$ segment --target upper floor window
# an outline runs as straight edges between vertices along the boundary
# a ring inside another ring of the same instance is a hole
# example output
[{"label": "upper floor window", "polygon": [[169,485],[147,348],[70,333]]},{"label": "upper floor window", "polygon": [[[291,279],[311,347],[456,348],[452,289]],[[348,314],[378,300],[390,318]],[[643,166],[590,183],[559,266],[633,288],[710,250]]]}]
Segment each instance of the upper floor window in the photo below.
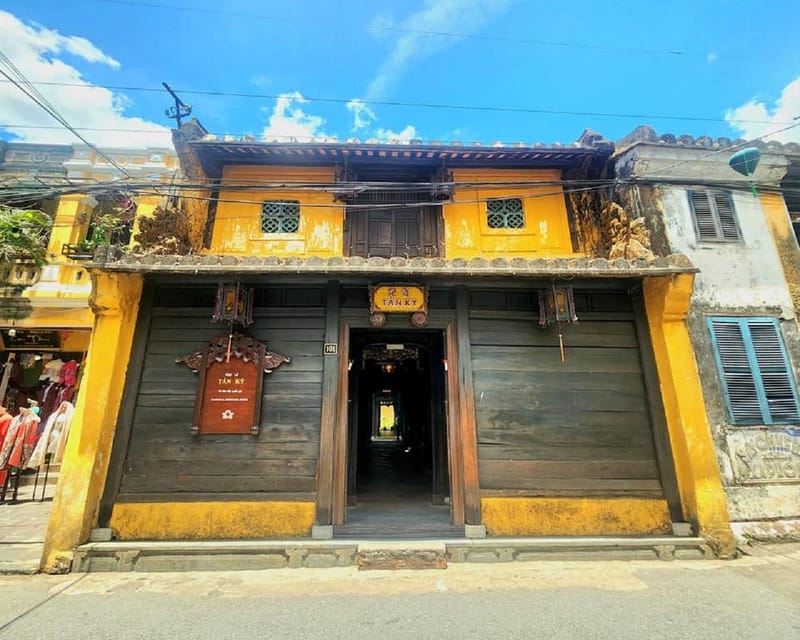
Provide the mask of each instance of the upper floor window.
[{"label": "upper floor window", "polygon": [[698,241],[721,242],[740,242],[741,238],[737,221],[731,192],[725,191],[700,191],[692,190],[688,192],[693,213],[696,233]]},{"label": "upper floor window", "polygon": [[263,202],[261,216],[261,231],[264,233],[297,233],[299,230],[300,214],[300,205],[299,201],[293,200],[272,200]]},{"label": "upper floor window", "polygon": [[800,400],[777,321],[772,318],[723,318],[715,317],[708,320],[726,403],[732,424],[749,425],[793,424],[800,422]]},{"label": "upper floor window", "polygon": [[487,200],[487,224],[490,229],[517,229],[524,228],[525,224],[523,201],[521,198],[500,198]]}]

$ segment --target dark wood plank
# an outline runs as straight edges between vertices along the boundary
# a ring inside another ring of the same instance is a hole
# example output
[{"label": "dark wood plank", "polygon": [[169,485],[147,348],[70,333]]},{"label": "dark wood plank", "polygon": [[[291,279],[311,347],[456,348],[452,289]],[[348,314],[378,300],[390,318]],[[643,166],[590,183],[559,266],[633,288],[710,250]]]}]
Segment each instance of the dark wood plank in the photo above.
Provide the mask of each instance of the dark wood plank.
[{"label": "dark wood plank", "polygon": [[[317,494],[317,524],[324,525],[333,524],[334,459],[335,453],[335,423],[337,415],[336,393],[339,386],[339,362],[335,356],[329,355],[324,359],[322,377],[322,403],[320,437],[320,452],[316,490]],[[335,281],[328,281],[326,295],[327,304],[326,309],[325,342],[337,342],[339,337],[340,293],[340,284]]]},{"label": "dark wood plank", "polygon": [[347,323],[341,323],[339,334],[338,377],[337,386],[337,401],[333,435],[334,439],[334,458],[332,500],[332,524],[341,525],[345,523],[347,500],[349,432],[348,419],[348,397],[350,337],[350,329]]},{"label": "dark wood plank", "polygon": [[473,376],[473,361],[470,350],[468,291],[466,287],[460,285],[456,290],[456,322],[455,327],[457,336],[459,403],[459,417],[464,479],[465,517],[467,524],[481,524],[480,490],[477,451],[477,432],[475,420],[475,410]]},{"label": "dark wood plank", "polygon": [[548,491],[552,495],[601,495],[606,492],[613,491],[618,495],[638,493],[645,493],[652,496],[662,497],[661,485],[658,479],[590,479],[574,478],[570,479],[527,477],[504,478],[499,479],[491,478],[482,481],[482,491],[493,490],[509,491],[520,490],[526,493],[541,491]]},{"label": "dark wood plank", "polygon": [[150,491],[157,491],[161,493],[225,493],[234,492],[243,493],[312,492],[315,483],[314,477],[281,476],[263,475],[249,476],[233,475],[229,476],[174,475],[157,473],[153,470],[145,475],[124,474],[120,493],[144,493]]},{"label": "dark wood plank", "polygon": [[460,423],[458,371],[458,357],[456,329],[453,323],[449,323],[445,330],[445,348],[447,367],[446,377],[447,391],[447,435],[451,506],[453,525],[465,525],[464,490],[463,459],[461,444]]},{"label": "dark wood plank", "polygon": [[250,492],[232,492],[222,492],[206,493],[202,492],[182,493],[146,492],[142,493],[128,492],[118,494],[117,503],[154,503],[177,502],[261,502],[282,501],[313,502],[316,496],[314,492],[260,492],[256,493]]},{"label": "dark wood plank", "polygon": [[587,445],[577,446],[569,444],[522,445],[517,443],[504,445],[479,443],[479,461],[490,460],[529,460],[556,461],[575,460],[582,461],[605,460],[648,460],[652,463],[654,455],[654,446],[645,444],[637,446],[607,446]]},{"label": "dark wood plank", "polygon": [[270,442],[232,441],[217,442],[193,437],[191,441],[178,443],[169,441],[163,442],[152,440],[135,439],[131,442],[128,455],[131,462],[137,462],[145,457],[162,460],[188,460],[201,464],[213,462],[222,457],[231,460],[245,459],[254,460],[316,460],[319,449],[319,442]]},{"label": "dark wood plank", "polygon": [[[227,477],[268,475],[283,476],[314,477],[316,470],[316,459],[255,459],[219,457],[213,460],[164,459],[159,457],[139,457],[126,462],[125,475],[144,476],[153,475],[155,469],[156,475],[168,477],[173,476],[223,476]],[[224,449],[219,452],[221,456],[228,456]]]},{"label": "dark wood plank", "polygon": [[595,479],[638,480],[658,480],[658,470],[651,460],[543,460],[481,460],[479,464],[483,486],[505,487],[507,481],[511,487],[521,482],[526,482],[533,478],[537,480],[550,479],[571,479],[589,484]]}]

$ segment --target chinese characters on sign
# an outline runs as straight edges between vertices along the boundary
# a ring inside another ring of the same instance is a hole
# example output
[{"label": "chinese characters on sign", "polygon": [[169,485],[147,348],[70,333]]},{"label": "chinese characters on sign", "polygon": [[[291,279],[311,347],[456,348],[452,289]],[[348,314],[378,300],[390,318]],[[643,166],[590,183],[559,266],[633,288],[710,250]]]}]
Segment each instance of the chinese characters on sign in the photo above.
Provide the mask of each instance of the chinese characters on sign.
[{"label": "chinese characters on sign", "polygon": [[371,312],[427,312],[427,292],[423,287],[411,285],[378,285],[371,289]]}]

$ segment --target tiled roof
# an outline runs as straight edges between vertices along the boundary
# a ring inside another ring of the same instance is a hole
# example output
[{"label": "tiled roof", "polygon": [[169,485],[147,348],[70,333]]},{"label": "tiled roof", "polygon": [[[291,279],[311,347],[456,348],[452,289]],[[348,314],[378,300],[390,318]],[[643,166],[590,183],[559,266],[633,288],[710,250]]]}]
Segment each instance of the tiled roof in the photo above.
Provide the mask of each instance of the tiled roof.
[{"label": "tiled roof", "polygon": [[341,257],[323,258],[196,255],[179,256],[140,255],[122,252],[112,246],[107,254],[98,253],[88,267],[107,271],[155,274],[211,275],[220,274],[314,274],[336,276],[359,275],[424,276],[486,276],[599,278],[692,273],[698,271],[684,254],[677,254],[649,259],[632,259],[574,258],[564,259],[486,258],[460,259],[421,258]]},{"label": "tiled roof", "polygon": [[800,143],[791,142],[787,143],[772,141],[765,142],[761,140],[748,141],[743,139],[733,139],[725,137],[712,138],[708,136],[674,135],[670,133],[666,133],[659,136],[651,126],[645,125],[636,128],[629,134],[617,142],[617,151],[623,151],[627,148],[638,143],[646,143],[659,145],[712,150],[745,145],[756,147],[762,150],[775,153],[785,153],[796,154],[800,153]]}]

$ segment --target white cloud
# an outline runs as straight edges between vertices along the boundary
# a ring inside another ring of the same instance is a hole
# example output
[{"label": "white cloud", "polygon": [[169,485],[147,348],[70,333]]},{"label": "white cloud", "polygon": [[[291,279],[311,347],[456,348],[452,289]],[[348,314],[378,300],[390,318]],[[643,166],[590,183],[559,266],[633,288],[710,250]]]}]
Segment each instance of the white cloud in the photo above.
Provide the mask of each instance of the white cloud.
[{"label": "white cloud", "polygon": [[351,131],[356,131],[367,127],[377,120],[377,117],[373,110],[362,101],[358,99],[352,99],[346,105],[347,109],[353,113],[354,121]]},{"label": "white cloud", "polygon": [[401,132],[395,132],[389,129],[379,128],[376,131],[376,137],[381,140],[388,142],[397,142],[399,143],[408,142],[413,139],[418,139],[417,129],[412,125],[407,125]]},{"label": "white cloud", "polygon": [[[65,54],[74,56],[84,62],[102,64],[115,69],[120,67],[119,62],[99,49],[87,39],[76,36],[66,36],[37,24],[25,24],[8,12],[0,11],[0,39],[4,52],[30,81],[64,83],[78,86],[38,85],[38,89],[73,127],[103,129],[103,131],[81,131],[82,135],[96,145],[103,147],[172,147],[169,128],[137,117],[130,117],[123,115],[130,103],[125,96],[91,84],[84,80],[80,71],[60,58]],[[57,122],[10,82],[2,81],[0,85],[1,124],[20,141],[62,144],[78,143],[78,139],[70,132],[60,127]]]},{"label": "white cloud", "polygon": [[[776,134],[765,136],[763,140],[785,142],[800,142],[800,120],[795,120],[800,114],[800,77],[796,77],[784,87],[780,96],[771,107],[760,100],[754,99],[738,107],[728,110],[725,115],[725,119],[740,137],[747,139],[758,138],[768,133],[789,127],[794,121],[798,126]],[[761,121],[759,122],[736,122],[738,121]]]},{"label": "white cloud", "polygon": [[[381,64],[375,76],[369,84],[366,93],[367,99],[376,99],[384,96],[393,82],[404,73],[406,69],[412,62],[422,60],[462,40],[456,36],[434,35],[438,32],[461,33],[473,33],[510,4],[510,0],[425,0],[423,8],[409,16],[396,27],[400,32],[389,55]],[[372,26],[373,32],[388,28],[389,21],[384,17],[380,17]]]},{"label": "white cloud", "polygon": [[282,94],[277,98],[268,122],[268,126],[263,130],[262,137],[266,140],[286,140],[295,139],[300,142],[307,141],[312,138],[330,138],[327,134],[322,131],[322,127],[325,123],[325,119],[319,116],[307,114],[298,105],[309,103],[299,91]]}]

